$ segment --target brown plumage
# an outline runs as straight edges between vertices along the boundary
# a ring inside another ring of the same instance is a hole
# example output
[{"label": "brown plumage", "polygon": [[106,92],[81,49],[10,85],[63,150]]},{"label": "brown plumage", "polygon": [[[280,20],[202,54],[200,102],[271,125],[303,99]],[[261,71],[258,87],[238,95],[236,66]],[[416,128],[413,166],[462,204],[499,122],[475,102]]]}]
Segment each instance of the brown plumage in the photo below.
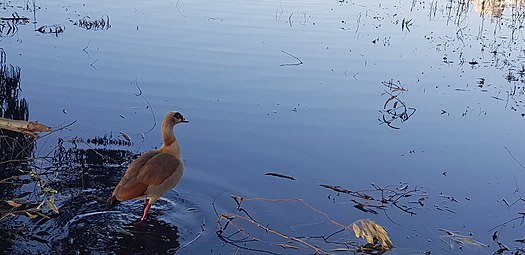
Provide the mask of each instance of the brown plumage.
[{"label": "brown plumage", "polygon": [[107,201],[110,206],[114,206],[123,201],[134,199],[145,199],[145,206],[141,222],[145,219],[151,205],[165,193],[175,187],[178,183],[183,175],[184,167],[181,157],[180,149],[173,131],[173,127],[179,123],[186,123],[188,122],[179,112],[168,112],[164,118],[162,125],[162,134],[164,143],[159,149],[146,152],[130,164],[125,174],[118,184],[115,188],[112,195]]}]

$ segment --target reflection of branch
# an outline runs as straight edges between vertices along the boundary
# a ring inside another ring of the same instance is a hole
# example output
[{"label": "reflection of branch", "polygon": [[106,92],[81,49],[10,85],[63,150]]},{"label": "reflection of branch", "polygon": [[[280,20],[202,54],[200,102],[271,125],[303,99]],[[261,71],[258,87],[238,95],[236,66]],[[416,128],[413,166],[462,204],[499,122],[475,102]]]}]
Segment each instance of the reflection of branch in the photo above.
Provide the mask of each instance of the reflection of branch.
[{"label": "reflection of branch", "polygon": [[17,33],[19,28],[17,27],[20,25],[24,25],[30,22],[28,18],[19,16],[18,13],[14,12],[11,17],[0,17],[0,37],[6,36],[8,37],[13,36]]},{"label": "reflection of branch", "polygon": [[298,63],[289,63],[281,64],[280,67],[287,66],[295,66],[302,65],[303,63],[300,59],[293,55],[283,50],[281,50],[281,52],[287,55],[292,57],[298,61]]},{"label": "reflection of branch", "polygon": [[92,31],[101,30],[107,30],[111,28],[109,16],[105,13],[101,18],[97,19],[91,19],[87,16],[75,22],[71,21],[75,25],[79,27],[83,28],[87,30],[94,30]]},{"label": "reflection of branch", "polygon": [[3,48],[0,48],[0,64],[5,63],[6,61],[6,54]]},{"label": "reflection of branch", "polygon": [[[521,212],[517,211],[517,216],[502,223],[497,225],[487,231],[491,232],[497,229],[492,236],[492,240],[498,244],[498,250],[492,253],[493,254],[525,255],[525,249],[519,246],[508,246],[499,241],[499,237],[502,233],[503,229],[508,225],[514,230],[518,225],[522,225],[525,221],[525,212]],[[515,186],[513,194],[517,195],[518,197],[514,202],[508,203],[503,197],[502,201],[506,204],[508,210],[510,210],[513,206],[519,202],[525,202],[520,193],[520,188],[517,181],[514,176]],[[516,239],[513,241],[521,244],[525,243],[525,239],[521,238],[522,239]],[[508,151],[510,155],[510,151],[505,147]]]},{"label": "reflection of branch", "polygon": [[135,84],[136,86],[139,91],[139,93],[135,93],[135,96],[139,96],[143,98],[145,101],[147,105],[147,107],[146,108],[150,110],[151,113],[153,118],[153,122],[154,122],[152,127],[147,131],[141,134],[146,134],[150,132],[155,128],[157,123],[156,122],[156,117],[153,108],[152,108],[150,103],[147,98],[143,95],[142,96],[142,91],[138,84],[138,82],[136,79]]},{"label": "reflection of branch", "polygon": [[35,30],[43,34],[52,34],[58,37],[58,35],[63,33],[65,30],[65,26],[61,24],[55,24],[51,25],[44,25]]},{"label": "reflection of branch", "polygon": [[280,11],[279,9],[275,11],[277,12],[276,13],[275,17],[276,21],[279,21],[281,18],[284,11],[283,12],[282,2],[280,0]]},{"label": "reflection of branch", "polygon": [[416,108],[407,107],[405,103],[397,97],[402,93],[407,91],[403,88],[398,81],[396,85],[392,80],[382,82],[383,85],[387,87],[389,91],[385,90],[385,94],[387,94],[390,96],[385,102],[383,108],[380,112],[384,113],[381,120],[379,118],[380,124],[386,124],[391,128],[396,129],[400,128],[391,124],[398,119],[402,122],[406,121],[416,112]]},{"label": "reflection of branch", "polygon": [[525,169],[525,167],[520,161],[516,159],[509,149],[505,146],[504,147],[512,158],[524,169]]},{"label": "reflection of branch", "polygon": [[401,26],[402,32],[405,28],[408,32],[412,32],[410,30],[410,26],[414,25],[413,24],[413,20],[411,19],[408,20],[404,18],[403,19],[401,23]]},{"label": "reflection of branch", "polygon": [[[339,193],[344,193],[357,198],[359,200],[352,199],[351,201],[355,203],[355,208],[367,213],[377,214],[377,212],[369,208],[379,209],[386,212],[387,206],[391,205],[410,215],[414,215],[417,214],[411,210],[414,209],[400,203],[401,199],[402,199],[414,196],[418,196],[417,204],[423,207],[426,194],[417,188],[418,187],[411,188],[406,184],[396,188],[382,187],[375,185],[371,185],[375,188],[372,190],[367,190],[353,191],[340,186],[336,186],[321,184],[320,186],[327,188]],[[368,194],[378,194],[373,196]]]},{"label": "reflection of branch", "polygon": [[0,17],[0,20],[11,21],[19,22],[24,23],[25,23],[29,22],[29,18],[25,17],[22,17],[17,14],[19,13],[14,12],[12,15],[12,17]]},{"label": "reflection of branch", "polygon": [[198,234],[197,234],[195,238],[194,238],[190,241],[184,245],[180,247],[179,247],[174,251],[177,251],[189,246],[190,245],[199,239],[203,234],[205,230],[205,224],[203,219],[203,223],[200,226],[201,229],[200,230]]},{"label": "reflection of branch", "polygon": [[93,59],[93,61],[90,65],[91,67],[97,71],[97,69],[94,65],[97,61],[97,59],[94,59],[92,58],[87,50],[89,48],[91,41],[91,39],[86,46],[86,47],[83,48],[83,50],[92,61]]},{"label": "reflection of branch", "polygon": [[506,222],[499,224],[496,226],[488,230],[488,231],[492,231],[498,228],[501,228],[512,222],[516,221],[517,220],[521,220],[520,225],[524,223],[525,221],[525,213],[519,213],[521,216],[516,217],[512,219],[506,221]]},{"label": "reflection of branch", "polygon": [[[328,250],[333,251],[337,250],[351,252],[360,252],[368,254],[382,254],[391,248],[391,246],[385,246],[381,240],[389,239],[384,229],[378,225],[368,220],[359,220],[349,225],[339,223],[334,220],[324,212],[317,208],[310,205],[300,198],[278,199],[252,198],[247,198],[231,195],[237,205],[235,213],[223,213],[219,214],[214,204],[212,204],[217,217],[217,223],[219,228],[216,232],[217,236],[227,244],[245,250],[276,255],[289,254],[280,252],[284,249],[293,249],[295,254],[299,254],[299,250],[309,254],[328,254]],[[294,231],[295,237],[279,231],[274,227],[272,228],[248,215],[248,212],[242,207],[243,203],[249,201],[254,202],[277,203],[297,203],[321,216],[338,229],[327,235],[318,235],[300,236]],[[352,235],[348,233],[354,232],[355,236],[359,238],[367,237],[367,245],[360,245],[348,239]],[[365,230],[366,227],[359,228],[359,224],[363,225],[363,221],[367,224],[375,224],[373,229],[369,227]],[[272,236],[286,240],[285,244],[277,240],[266,240]],[[315,240],[324,242],[324,246],[314,243]],[[329,241],[333,237],[338,241]],[[256,245],[268,245],[264,248]],[[264,232],[253,232],[258,229]],[[278,250],[272,250],[272,247]]]}]

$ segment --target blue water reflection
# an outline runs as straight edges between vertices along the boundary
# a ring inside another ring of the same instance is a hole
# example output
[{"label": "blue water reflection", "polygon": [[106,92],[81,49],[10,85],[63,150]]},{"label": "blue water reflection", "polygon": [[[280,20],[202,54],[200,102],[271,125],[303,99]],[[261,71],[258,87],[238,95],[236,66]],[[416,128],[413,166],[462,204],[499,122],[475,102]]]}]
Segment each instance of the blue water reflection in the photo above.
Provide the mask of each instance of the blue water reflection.
[{"label": "blue water reflection", "polygon": [[[191,120],[191,124],[176,128],[187,170],[177,190],[181,198],[169,193],[167,199],[175,205],[159,204],[157,228],[175,235],[182,246],[197,236],[204,220],[206,230],[193,244],[178,250],[179,245],[161,245],[159,252],[194,254],[234,252],[237,248],[222,243],[216,236],[216,212],[234,211],[236,205],[229,195],[268,198],[301,198],[345,224],[368,217],[387,228],[395,244],[394,254],[458,254],[458,249],[441,229],[457,231],[491,247],[463,247],[464,254],[490,254],[495,251],[491,228],[517,216],[523,204],[518,191],[525,177],[521,163],[525,163],[522,131],[524,126],[522,52],[523,36],[519,29],[524,7],[516,4],[500,4],[493,9],[476,1],[446,1],[394,3],[379,1],[262,1],[249,3],[237,1],[114,1],[68,2],[62,1],[26,3],[11,0],[0,4],[0,17],[27,17],[29,22],[21,22],[8,35],[9,20],[3,20],[0,41],[8,64],[20,67],[22,95],[29,103],[29,118],[56,127],[77,121],[73,126],[38,141],[36,155],[54,151],[58,139],[87,138],[125,133],[134,141],[128,152],[137,153],[160,146],[161,140],[159,121],[166,111],[179,110]],[[416,209],[417,215],[410,215],[393,207],[375,216],[357,210],[349,197],[324,188],[318,184],[338,185],[353,190],[369,190],[372,183],[382,186],[407,184],[421,188],[428,196],[423,207],[407,197],[406,203]],[[293,207],[262,203],[251,209],[265,222],[282,230],[309,234],[329,228],[318,219],[304,223],[313,212]],[[399,109],[402,104],[417,111],[407,119],[395,119],[390,127],[382,122],[387,107]],[[522,232],[521,225],[513,229],[508,226],[499,230],[501,240],[510,245]],[[57,195],[62,208],[70,208],[72,215],[85,215],[68,198]],[[66,242],[62,228],[50,228],[52,242]],[[136,214],[138,203],[119,208],[122,217]],[[181,218],[164,215],[171,207],[194,208],[179,214]],[[296,182],[265,175],[269,171],[295,176]],[[25,251],[24,241],[17,241],[10,249]],[[384,82],[397,84],[402,90],[394,91],[384,86]],[[100,29],[86,29],[87,20],[99,25]],[[54,25],[64,27],[62,32],[45,30]],[[126,165],[122,163],[112,174],[118,176]],[[102,205],[89,205],[96,211],[103,210]],[[96,214],[107,222],[112,217]],[[103,252],[108,244],[93,250]],[[82,221],[96,231],[87,219]],[[49,247],[36,249],[48,253]],[[125,245],[114,244],[121,250]]]}]

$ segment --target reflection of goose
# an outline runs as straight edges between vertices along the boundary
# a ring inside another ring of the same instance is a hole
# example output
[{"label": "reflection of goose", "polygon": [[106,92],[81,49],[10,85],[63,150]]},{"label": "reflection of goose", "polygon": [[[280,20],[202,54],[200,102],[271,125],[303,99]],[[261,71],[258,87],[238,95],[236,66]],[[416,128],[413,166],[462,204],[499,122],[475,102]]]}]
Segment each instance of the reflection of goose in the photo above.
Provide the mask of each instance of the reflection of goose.
[{"label": "reflection of goose", "polygon": [[188,122],[179,112],[168,112],[164,118],[162,125],[162,134],[164,142],[160,149],[149,151],[145,153],[131,163],[124,176],[120,181],[114,190],[112,195],[107,201],[110,206],[114,206],[123,201],[133,199],[140,199],[144,198],[145,206],[141,222],[145,219],[152,203],[159,199],[166,192],[175,187],[182,177],[184,168],[181,156],[180,149],[173,131],[174,126],[179,123],[186,123]]}]

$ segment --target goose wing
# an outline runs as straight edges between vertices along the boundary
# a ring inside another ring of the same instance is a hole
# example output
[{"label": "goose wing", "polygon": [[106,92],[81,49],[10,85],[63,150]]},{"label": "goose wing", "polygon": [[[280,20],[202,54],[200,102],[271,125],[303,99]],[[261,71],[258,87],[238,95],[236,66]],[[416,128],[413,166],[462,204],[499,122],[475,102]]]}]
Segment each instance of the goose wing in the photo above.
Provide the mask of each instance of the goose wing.
[{"label": "goose wing", "polygon": [[137,177],[137,180],[148,185],[152,185],[156,186],[161,184],[168,178],[175,173],[179,167],[182,163],[180,159],[173,155],[168,153],[159,153],[151,158],[143,167]]},{"label": "goose wing", "polygon": [[147,189],[149,185],[159,185],[176,171],[181,163],[180,159],[171,154],[163,153],[157,150],[151,151],[145,153],[130,164],[125,174],[113,192],[113,196],[117,198],[120,201],[124,201],[142,196]]}]

